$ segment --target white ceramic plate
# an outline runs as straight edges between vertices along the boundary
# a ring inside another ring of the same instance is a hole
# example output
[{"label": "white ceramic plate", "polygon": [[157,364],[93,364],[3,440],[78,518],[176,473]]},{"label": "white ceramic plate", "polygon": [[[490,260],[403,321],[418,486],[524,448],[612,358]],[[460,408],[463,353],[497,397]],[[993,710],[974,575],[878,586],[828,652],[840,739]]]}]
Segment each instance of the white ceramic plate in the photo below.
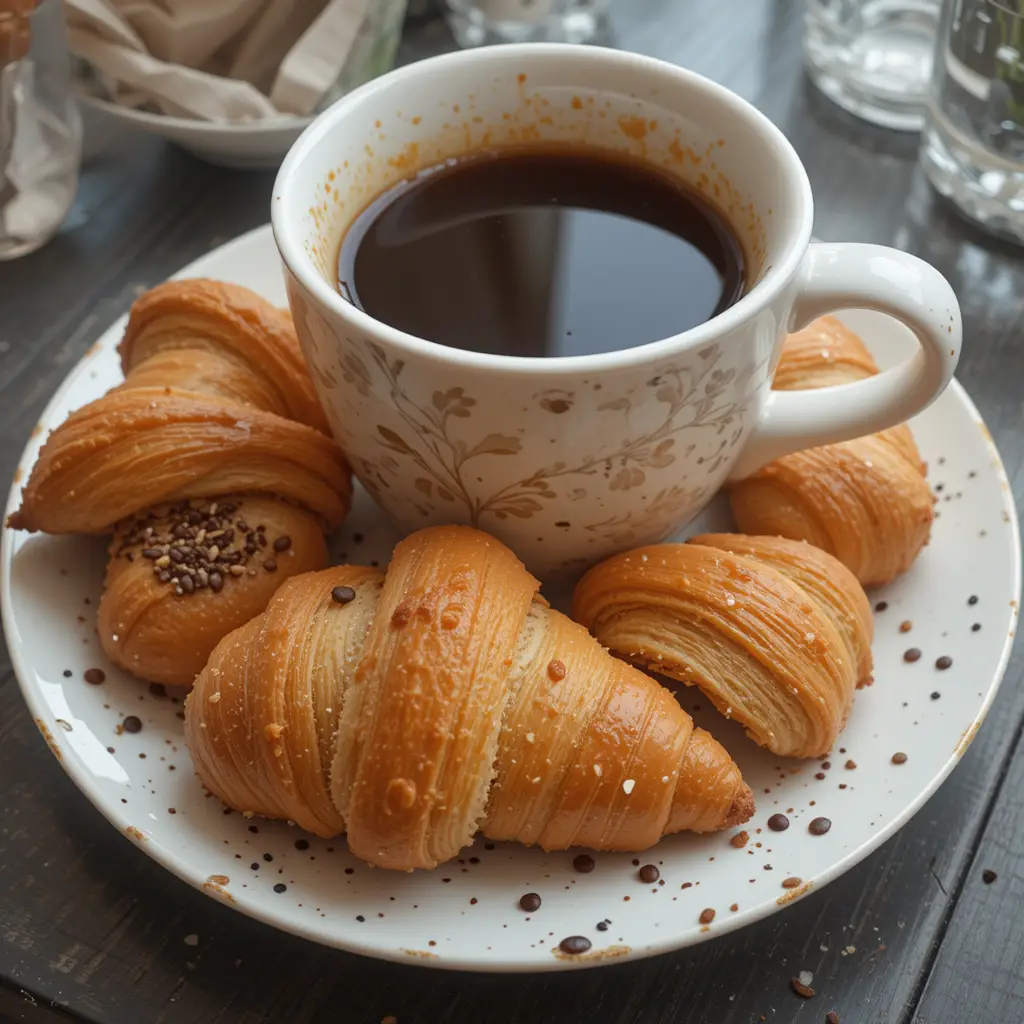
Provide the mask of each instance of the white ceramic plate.
[{"label": "white ceramic plate", "polygon": [[[283,823],[244,819],[203,794],[182,744],[181,704],[112,668],[100,652],[93,624],[105,558],[103,541],[4,533],[0,584],[7,641],[27,701],[46,741],[81,790],[132,842],[192,885],[272,925],[323,943],[382,958],[480,970],[552,970],[647,956],[698,942],[763,918],[849,869],[904,824],[956,765],[989,708],[1005,667],[1017,616],[1020,558],[1016,516],[1003,468],[979,414],[956,383],[914,426],[941,500],[931,543],[908,575],[871,597],[878,604],[875,684],[859,693],[848,725],[827,764],[781,760],[758,749],[687,690],[682,702],[729,747],[757,796],[758,806],[746,848],[734,848],[727,834],[670,837],[643,856],[597,854],[595,871],[583,875],[573,869],[573,855],[477,842],[462,858],[431,872],[400,874],[368,868],[348,855],[343,840],[325,843]],[[94,345],[51,400],[22,457],[19,480],[28,474],[46,432],[121,378],[114,350],[124,325],[119,321]],[[218,249],[181,271],[244,283],[277,302],[285,301],[270,228],[263,228]],[[360,491],[352,515],[336,539],[336,557],[385,564],[397,536]],[[911,342],[902,329],[875,314],[851,313],[848,318],[884,364],[898,360]],[[558,953],[559,941],[574,934],[592,941],[591,953],[570,959]],[[519,897],[530,891],[542,895],[542,907],[529,915],[518,908]],[[769,815],[786,812],[792,827],[778,834],[765,828]],[[832,819],[831,831],[815,838],[807,826],[818,815]],[[659,867],[657,885],[638,881],[638,864]],[[718,507],[705,515],[700,527],[729,526]],[[142,731],[122,734],[119,724],[130,714],[142,720]],[[91,686],[83,677],[90,667],[103,670],[106,682]],[[912,645],[924,653],[915,664],[904,663],[902,654]],[[716,911],[711,925],[697,920],[706,907]],[[953,659],[946,671],[935,668],[942,655]],[[787,877],[803,880],[797,888],[782,888]],[[890,761],[898,750],[908,756],[902,765]],[[18,503],[17,481],[8,508]]]},{"label": "white ceramic plate", "polygon": [[278,167],[293,143],[314,118],[289,116],[249,123],[224,124],[164,115],[123,107],[95,96],[80,88],[77,96],[85,105],[131,127],[164,137],[208,163],[235,169],[272,169]]}]

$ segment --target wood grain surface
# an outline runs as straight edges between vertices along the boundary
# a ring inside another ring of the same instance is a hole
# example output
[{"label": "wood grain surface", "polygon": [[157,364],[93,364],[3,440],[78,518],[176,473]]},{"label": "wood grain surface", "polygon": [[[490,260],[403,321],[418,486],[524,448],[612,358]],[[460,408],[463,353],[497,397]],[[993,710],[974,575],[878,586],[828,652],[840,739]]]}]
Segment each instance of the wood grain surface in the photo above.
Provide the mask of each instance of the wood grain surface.
[{"label": "wood grain surface", "polygon": [[[42,743],[21,699],[5,648],[0,656],[0,1020],[48,1024],[69,1019],[116,1024],[377,1024],[389,1016],[404,1024],[540,1024],[582,1021],[615,1024],[747,1024],[751,1022],[823,1022],[831,1009],[843,1024],[1024,1023],[1024,781],[1022,657],[1018,648],[993,711],[967,755],[942,789],[898,835],[847,875],[769,920],[698,947],[651,960],[569,975],[487,977],[376,963],[279,934],[198,894],[139,853],[81,796]],[[916,139],[869,128],[838,112],[808,86],[801,71],[801,0],[621,0],[613,14],[614,43],[684,64],[728,85],[758,105],[785,130],[807,165],[815,194],[818,237],[894,244],[932,262],[951,280],[964,310],[966,344],[958,376],[979,406],[1005,459],[1018,502],[1024,501],[1024,252],[989,239],[934,201],[915,166]],[[90,123],[90,151],[75,206],[60,236],[34,256],[0,266],[0,481],[10,481],[16,459],[45,401],[85,350],[140,292],[216,245],[266,220],[272,176],[213,169],[156,139]],[[402,48],[405,60],[451,46],[444,25],[434,22],[409,30]],[[815,997],[802,1001],[790,990],[789,979],[803,970],[812,971]]]}]

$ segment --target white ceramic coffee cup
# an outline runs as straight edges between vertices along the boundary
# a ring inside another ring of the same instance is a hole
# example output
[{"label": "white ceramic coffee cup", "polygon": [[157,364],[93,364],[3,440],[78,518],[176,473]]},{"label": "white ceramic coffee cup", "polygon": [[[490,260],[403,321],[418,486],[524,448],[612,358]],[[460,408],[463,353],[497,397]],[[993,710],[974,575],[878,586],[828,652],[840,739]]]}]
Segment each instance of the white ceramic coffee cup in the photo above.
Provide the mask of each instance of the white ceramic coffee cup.
[{"label": "white ceramic coffee cup", "polygon": [[[908,254],[874,245],[811,243],[812,199],[806,172],[784,135],[756,109],[724,88],[679,67],[631,54],[593,47],[536,44],[486,48],[450,54],[401,68],[352,92],[320,116],[290,150],[274,187],[272,217],[295,323],[333,430],[368,491],[406,529],[442,522],[472,523],[501,537],[540,575],[573,571],[626,546],[660,540],[690,521],[729,477],[744,475],[784,453],[879,431],[907,419],[933,401],[950,382],[961,346],[961,317],[953,290],[935,269]],[[483,148],[548,142],[590,146],[629,154],[676,174],[719,206],[743,242],[753,283],[737,303],[704,324],[665,340],[598,355],[546,359],[497,356],[450,348],[397,331],[345,301],[336,289],[336,254],[346,227],[374,196],[415,170]],[[865,307],[892,315],[912,329],[921,346],[912,359],[867,381],[815,391],[773,393],[771,378],[785,335],[830,310]]]}]

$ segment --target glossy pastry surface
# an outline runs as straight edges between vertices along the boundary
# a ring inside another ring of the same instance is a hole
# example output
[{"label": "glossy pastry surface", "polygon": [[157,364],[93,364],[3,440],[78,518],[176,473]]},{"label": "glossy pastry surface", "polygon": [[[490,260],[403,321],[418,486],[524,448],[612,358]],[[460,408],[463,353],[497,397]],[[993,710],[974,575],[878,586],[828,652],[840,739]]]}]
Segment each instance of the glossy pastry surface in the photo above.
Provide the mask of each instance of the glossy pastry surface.
[{"label": "glossy pastry surface", "polygon": [[579,844],[597,849],[643,850],[670,831],[720,829],[748,819],[754,800],[727,752],[691,720],[665,688],[609,654],[580,626],[550,608],[537,596],[537,584],[508,549],[487,535],[463,526],[421,530],[399,544],[386,574],[345,565],[291,579],[278,591],[265,612],[223,640],[198,678],[186,706],[186,737],[200,777],[207,788],[237,810],[292,820],[323,837],[346,831],[351,850],[371,864],[398,869],[430,867],[454,856],[478,829],[488,836],[560,849]]},{"label": "glossy pastry surface", "polygon": [[[809,542],[836,556],[866,586],[885,584],[909,568],[929,538],[935,500],[924,476],[925,469],[908,426],[902,426],[852,441],[803,451],[776,460],[730,488],[730,502],[739,529],[748,534],[777,535]],[[787,339],[773,385],[778,390],[796,390],[851,383],[879,372],[861,339],[834,317],[824,317]]]},{"label": "glossy pastry surface", "polygon": [[654,545],[615,556],[590,570],[578,584],[572,614],[612,651],[638,664],[701,689],[723,714],[740,722],[754,741],[781,755],[809,757],[827,753],[845,722],[857,685],[870,679],[872,622],[869,604],[857,580],[834,558],[808,544],[780,538],[720,534],[697,537],[685,544]]}]

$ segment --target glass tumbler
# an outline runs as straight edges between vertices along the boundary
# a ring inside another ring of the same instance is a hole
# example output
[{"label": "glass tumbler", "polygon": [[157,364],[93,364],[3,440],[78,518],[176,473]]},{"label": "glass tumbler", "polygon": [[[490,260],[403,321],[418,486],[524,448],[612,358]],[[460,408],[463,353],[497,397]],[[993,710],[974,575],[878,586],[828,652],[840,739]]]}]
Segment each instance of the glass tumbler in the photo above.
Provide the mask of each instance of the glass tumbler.
[{"label": "glass tumbler", "polygon": [[936,57],[928,103],[928,120],[921,150],[921,165],[936,191],[952,200],[963,213],[994,233],[1024,243],[1024,0],[945,0],[936,47]]},{"label": "glass tumbler", "polygon": [[76,191],[81,147],[81,120],[72,95],[69,54],[66,43],[60,0],[0,0],[0,259],[12,259],[38,249],[55,234],[71,206]]},{"label": "glass tumbler", "polygon": [[807,0],[805,40],[805,54],[809,75],[817,87],[842,108],[877,125],[895,130],[918,131],[922,126],[941,0]]},{"label": "glass tumbler", "polygon": [[449,25],[460,47],[473,47],[491,43],[539,41],[585,42],[597,34],[611,0],[447,0]]}]

